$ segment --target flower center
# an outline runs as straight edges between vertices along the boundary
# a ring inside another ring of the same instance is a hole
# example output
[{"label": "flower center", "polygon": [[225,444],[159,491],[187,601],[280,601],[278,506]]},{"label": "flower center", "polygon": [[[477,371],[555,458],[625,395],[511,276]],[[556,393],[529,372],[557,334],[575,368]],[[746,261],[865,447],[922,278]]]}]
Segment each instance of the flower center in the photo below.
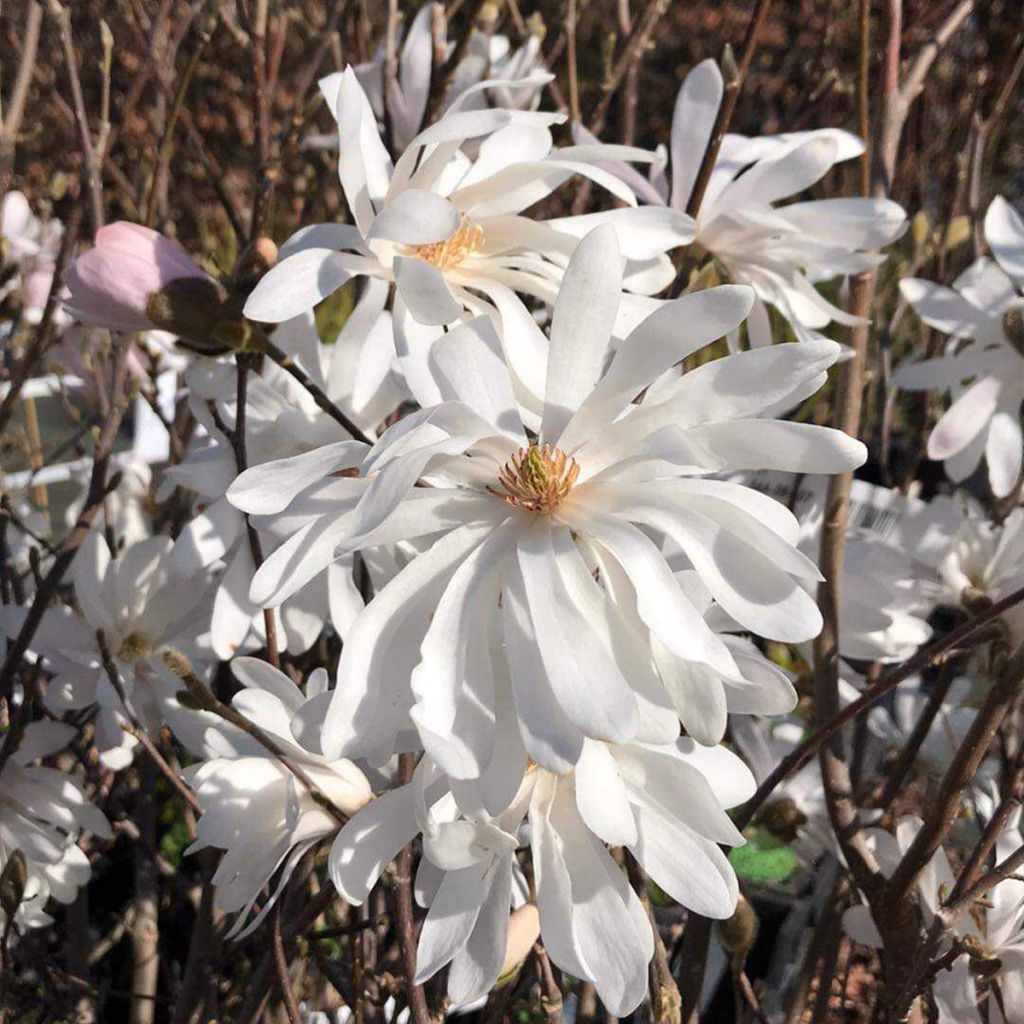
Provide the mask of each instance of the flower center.
[{"label": "flower center", "polygon": [[484,245],[484,233],[481,227],[471,222],[464,214],[459,226],[453,234],[443,241],[439,242],[411,247],[412,253],[443,271],[458,265],[467,257],[478,251]]},{"label": "flower center", "polygon": [[541,446],[533,444],[522,448],[508,460],[499,473],[500,489],[488,487],[489,492],[501,498],[510,504],[530,512],[549,514],[557,508],[569,493],[579,474],[579,465],[561,450],[548,444]]},{"label": "flower center", "polygon": [[117,659],[126,662],[135,662],[145,658],[151,653],[151,645],[148,637],[142,632],[137,629],[127,634],[121,642],[116,654]]}]

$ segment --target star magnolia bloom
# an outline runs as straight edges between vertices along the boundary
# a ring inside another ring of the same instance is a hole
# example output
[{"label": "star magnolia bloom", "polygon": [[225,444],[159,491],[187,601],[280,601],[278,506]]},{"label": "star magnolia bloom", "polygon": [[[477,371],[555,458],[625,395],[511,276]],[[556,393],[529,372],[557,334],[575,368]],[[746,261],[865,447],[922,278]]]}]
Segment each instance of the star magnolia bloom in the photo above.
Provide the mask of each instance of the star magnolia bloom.
[{"label": "star magnolia bloom", "polygon": [[[880,264],[885,257],[869,251],[890,244],[902,235],[907,221],[902,207],[888,199],[840,198],[778,205],[780,201],[809,189],[826,175],[836,163],[861,155],[864,147],[859,139],[841,130],[823,129],[770,137],[725,136],[696,217],[695,243],[713,255],[732,281],[749,285],[758,294],[747,325],[750,347],[772,344],[770,324],[765,304],[771,304],[787,319],[801,340],[832,321],[847,325],[862,322],[829,302],[811,283],[841,274],[857,274]],[[641,192],[634,172],[626,177],[646,200],[686,211],[710,139],[723,94],[723,80],[717,64],[711,59],[699,63],[686,77],[677,96],[670,139],[671,184],[660,174]],[[738,343],[738,332],[729,340],[734,349]]]},{"label": "star magnolia bloom", "polygon": [[[219,578],[210,626],[213,649],[223,659],[231,658],[248,642],[262,642],[264,623],[259,607],[248,599],[248,589],[255,569],[243,517],[223,496],[237,472],[234,447],[212,418],[206,403],[216,401],[223,422],[232,425],[235,417],[236,371],[233,365],[206,363],[193,364],[189,372],[193,412],[205,431],[180,464],[165,471],[164,491],[177,484],[200,495],[199,508],[175,541],[174,561],[176,573],[185,576],[200,573],[222,561],[226,567]],[[394,354],[390,315],[384,309],[388,286],[371,279],[334,344],[321,344],[311,312],[276,327],[272,338],[340,409],[368,433],[397,408],[405,394],[393,370]],[[247,455],[251,465],[307,451],[348,436],[346,431],[318,408],[307,391],[276,364],[266,360],[260,374],[249,374],[246,425]],[[289,652],[302,653],[312,645],[329,617],[342,636],[363,602],[352,581],[352,559],[333,566],[298,598],[281,608],[279,625]],[[264,550],[272,550],[276,543],[273,537],[263,536]]]},{"label": "star magnolia bloom", "polygon": [[[435,21],[444,17],[443,4],[427,3],[422,6],[412,21],[398,56],[397,81],[384,89],[386,46],[382,42],[371,61],[355,66],[354,71],[369,100],[379,123],[389,123],[392,138],[399,149],[404,149],[421,128],[428,102],[433,66]],[[487,79],[497,79],[496,84],[485,92],[481,90],[474,95],[476,108],[485,104],[488,95],[493,106],[510,109],[524,109],[536,103],[547,78],[541,74],[532,83],[525,81],[533,72],[541,72],[539,39],[533,34],[518,49],[512,49],[506,36],[481,32],[473,28],[464,55],[454,70],[442,109],[446,109],[468,89]],[[335,89],[342,73],[324,79]],[[455,44],[444,43],[444,47],[449,53]],[[511,89],[504,82],[515,83]],[[337,146],[337,135],[331,141]]]},{"label": "star magnolia bloom", "polygon": [[527,772],[507,807],[492,818],[480,805],[481,791],[471,784],[449,782],[425,758],[411,784],[382,795],[353,817],[336,837],[329,859],[331,878],[346,901],[363,903],[387,863],[420,831],[425,855],[417,880],[418,897],[429,908],[418,947],[417,980],[424,981],[450,962],[447,993],[454,1004],[463,1004],[486,993],[496,981],[506,956],[515,849],[521,845],[521,826],[528,821],[542,939],[553,961],[570,975],[593,982],[604,1004],[618,1016],[633,1011],[647,992],[647,965],[653,953],[652,928],[639,900],[604,844],[626,847],[659,886],[675,900],[702,915],[723,919],[733,913],[738,895],[737,878],[718,844],[741,845],[745,841],[724,811],[754,794],[754,779],[741,761],[724,747],[703,747],[686,738],[667,745],[609,744],[588,740],[574,772],[558,775],[536,767]]},{"label": "star magnolia bloom", "polygon": [[18,746],[0,771],[0,872],[7,866],[11,857],[19,855],[24,859],[25,876],[15,921],[19,927],[38,927],[51,922],[44,909],[50,896],[64,904],[72,902],[79,888],[88,882],[91,870],[87,856],[77,844],[79,832],[85,829],[103,840],[113,835],[106,817],[88,801],[76,779],[61,771],[33,763],[62,749],[76,733],[73,727],[56,722],[38,721],[27,726]]},{"label": "star magnolia bloom", "polygon": [[[197,663],[203,653],[196,639],[208,610],[203,585],[194,578],[171,579],[171,539],[161,536],[139,541],[114,560],[102,534],[90,532],[77,552],[71,572],[79,614],[65,604],[48,608],[32,641],[32,650],[45,659],[52,676],[46,690],[44,702],[55,714],[99,705],[96,723],[96,744],[104,764],[115,771],[130,764],[138,741],[122,729],[124,706],[103,668],[96,632],[102,629],[132,710],[145,727],[155,733],[168,717],[179,712],[173,693],[160,679],[154,667],[168,648],[182,651]],[[25,607],[0,606],[0,629],[12,638],[17,635],[28,611]]]},{"label": "star magnolia bloom", "polygon": [[[951,929],[958,937],[969,940],[976,957],[983,957],[996,966],[1002,998],[998,1002],[990,997],[988,1020],[997,1024],[1018,1024],[1024,1020],[1024,882],[1012,877],[1001,882],[989,892],[984,916],[976,920],[969,914],[961,914]],[[954,962],[952,978],[943,978],[936,994],[944,1024],[968,1024],[982,1019],[977,1010],[977,991],[968,970],[970,956],[966,953]],[[945,850],[940,847],[923,870],[917,888],[925,924],[929,924],[952,888],[956,879]],[[907,815],[898,824],[895,836],[880,829],[867,829],[865,835],[884,875],[889,877],[924,823],[919,818]],[[844,929],[855,941],[881,949],[881,937],[866,905],[856,905],[843,914]],[[1018,811],[1004,829],[996,843],[996,862],[1001,861],[1024,845]]]},{"label": "star magnolia bloom", "polygon": [[992,493],[1001,498],[1012,492],[1021,474],[1023,444],[1020,407],[1024,401],[1024,328],[1017,326],[1015,341],[1004,320],[1010,310],[1024,313],[1024,222],[1004,198],[996,197],[986,213],[983,231],[996,260],[980,257],[948,287],[911,277],[900,282],[901,291],[924,322],[952,338],[943,356],[901,365],[893,380],[897,387],[915,390],[947,389],[955,399],[933,429],[928,440],[928,458],[943,461],[948,476],[957,483],[968,478],[985,456]]},{"label": "star magnolia bloom", "polygon": [[[1000,526],[973,516],[966,518],[954,537],[948,551],[939,568],[940,577],[945,587],[948,602],[955,605],[971,604],[981,597],[997,601],[1024,586],[1024,509],[1016,508]],[[1007,611],[1002,618],[1011,631],[1011,642],[1015,644],[1024,640],[1024,607],[1017,605]]]},{"label": "star magnolia bloom", "polygon": [[[919,750],[918,760],[926,770],[934,772],[944,770],[965,737],[977,714],[976,708],[968,705],[973,686],[967,677],[954,680]],[[868,729],[883,747],[877,759],[880,764],[888,757],[895,757],[905,747],[927,706],[930,694],[929,690],[921,686],[921,678],[915,677],[898,688],[889,707],[875,707],[867,714]]]},{"label": "star magnolia bloom", "polygon": [[[630,147],[596,145],[553,149],[549,127],[564,120],[563,114],[525,111],[457,109],[474,93],[468,90],[445,116],[416,136],[394,165],[379,135],[369,102],[351,68],[324,83],[324,91],[343,131],[338,173],[356,224],[317,225],[303,229],[282,246],[279,263],[259,282],[246,303],[245,315],[255,321],[279,322],[309,310],[355,275],[375,276],[396,285],[395,328],[401,367],[418,399],[429,390],[428,353],[444,326],[483,313],[507,326],[508,358],[517,386],[536,396],[542,395],[543,336],[516,291],[552,305],[577,235],[530,218],[523,213],[578,173],[593,179],[631,207],[608,214],[621,233],[628,258],[626,285],[637,293],[622,299],[619,336],[659,304],[649,297],[672,281],[673,269],[665,252],[692,239],[692,221],[674,211],[636,210],[634,193],[615,176],[597,166],[598,159],[649,160],[653,155]],[[472,162],[462,150],[464,142],[481,139],[478,156]],[[592,221],[576,218],[584,228]]]},{"label": "star magnolia bloom", "polygon": [[[843,658],[889,664],[903,662],[930,638],[932,631],[926,619],[935,604],[935,584],[925,579],[926,572],[906,551],[865,531],[856,529],[848,531],[841,586],[842,602],[839,614],[840,635],[839,650]],[[820,518],[809,531],[805,522],[800,548],[810,557],[816,556],[820,548]]]},{"label": "star magnolia bloom", "polygon": [[208,275],[196,265],[178,242],[142,225],[120,221],[103,227],[97,232],[94,247],[75,260],[64,276],[70,294],[65,306],[76,318],[90,324],[131,332],[155,329],[151,304],[155,295],[172,282],[184,279],[210,280]]},{"label": "star magnolia bloom", "polygon": [[[238,477],[227,495],[238,507],[271,520],[282,511],[291,534],[253,578],[252,599],[274,606],[297,592],[341,552],[419,538],[434,541],[382,590],[349,632],[339,668],[339,685],[326,722],[325,745],[332,753],[387,747],[406,724],[410,678],[415,722],[430,754],[455,778],[476,778],[493,762],[496,787],[514,783],[515,756],[498,741],[520,733],[527,755],[552,771],[564,771],[577,762],[584,738],[670,742],[678,733],[678,714],[702,742],[715,743],[723,733],[730,689],[757,711],[759,687],[748,682],[726,644],[710,628],[644,527],[675,541],[712,596],[745,630],[790,642],[811,638],[821,628],[820,614],[797,578],[818,578],[817,568],[794,548],[799,525],[785,507],[743,486],[697,478],[704,473],[760,466],[798,471],[835,472],[861,464],[865,448],[839,431],[766,419],[817,390],[840,348],[826,340],[738,354],[672,378],[652,401],[651,382],[741,321],[753,299],[748,289],[730,286],[683,297],[652,315],[608,359],[623,267],[612,229],[604,225],[587,236],[574,253],[553,314],[540,437],[528,437],[489,320],[462,325],[434,347],[440,386],[450,401],[405,418],[384,434],[367,459],[350,442],[255,468]],[[337,470],[362,463],[363,479],[338,479]]]},{"label": "star magnolia bloom", "polygon": [[[198,754],[212,758],[184,771],[204,811],[196,826],[196,839],[186,854],[212,846],[226,851],[213,877],[218,905],[225,913],[239,912],[230,936],[247,934],[259,925],[281,894],[294,868],[308,850],[338,829],[337,819],[323,807],[288,768],[253,737],[207,713],[208,726]],[[351,761],[326,758],[320,751],[319,728],[329,695],[327,672],[321,668],[310,674],[304,694],[288,676],[261,660],[243,657],[232,661],[232,671],[243,687],[231,700],[234,707],[275,741],[289,759],[298,766],[343,815],[352,815],[371,800],[374,795],[363,773]],[[257,916],[246,926],[246,919],[260,893],[280,868],[277,885]]]}]

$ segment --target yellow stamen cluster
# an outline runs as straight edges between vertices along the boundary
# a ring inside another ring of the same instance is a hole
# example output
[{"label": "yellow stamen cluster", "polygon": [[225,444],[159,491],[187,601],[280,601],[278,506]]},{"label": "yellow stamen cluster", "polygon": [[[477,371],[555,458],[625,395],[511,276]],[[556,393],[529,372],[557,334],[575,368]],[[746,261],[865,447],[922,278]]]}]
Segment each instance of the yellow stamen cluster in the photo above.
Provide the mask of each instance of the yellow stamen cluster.
[{"label": "yellow stamen cluster", "polygon": [[446,239],[440,242],[416,246],[412,247],[412,253],[443,271],[458,265],[467,257],[481,249],[484,243],[484,233],[481,227],[470,222],[464,215],[457,230]]},{"label": "yellow stamen cluster", "polygon": [[521,449],[511,457],[499,473],[500,488],[487,488],[492,493],[510,504],[530,512],[551,514],[568,495],[579,474],[579,465],[561,450],[548,444],[541,446],[534,444]]}]

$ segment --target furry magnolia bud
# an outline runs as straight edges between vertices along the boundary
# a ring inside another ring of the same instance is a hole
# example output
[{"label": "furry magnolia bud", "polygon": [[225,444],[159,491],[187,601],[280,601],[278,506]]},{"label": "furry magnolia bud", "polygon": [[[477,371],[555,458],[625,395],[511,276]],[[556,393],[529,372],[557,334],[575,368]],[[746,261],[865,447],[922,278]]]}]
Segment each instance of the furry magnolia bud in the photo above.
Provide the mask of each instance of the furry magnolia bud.
[{"label": "furry magnolia bud", "polygon": [[0,873],[0,906],[7,918],[13,918],[22,902],[27,881],[27,869],[24,855],[18,849],[14,849]]},{"label": "furry magnolia bud", "polygon": [[256,239],[245,248],[239,257],[232,274],[231,289],[237,296],[244,297],[248,295],[262,277],[278,262],[278,246],[269,238],[261,237]]},{"label": "furry magnolia bud", "polygon": [[218,334],[218,329],[224,320],[226,295],[222,288],[209,278],[182,278],[170,282],[150,295],[146,305],[146,314],[153,325],[178,336],[189,347],[208,354],[217,354],[231,349]]},{"label": "furry magnolia bud", "polygon": [[1003,327],[1008,342],[1019,352],[1024,356],[1024,308],[1020,305],[1015,305],[1006,310],[1003,316]]}]

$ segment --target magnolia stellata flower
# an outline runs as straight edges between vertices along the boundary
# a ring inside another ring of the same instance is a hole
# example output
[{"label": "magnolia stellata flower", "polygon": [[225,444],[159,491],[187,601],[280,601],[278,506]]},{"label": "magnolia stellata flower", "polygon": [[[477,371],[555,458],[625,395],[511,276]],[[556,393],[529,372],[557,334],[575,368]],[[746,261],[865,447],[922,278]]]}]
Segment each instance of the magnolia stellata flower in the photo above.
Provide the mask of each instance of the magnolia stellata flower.
[{"label": "magnolia stellata flower", "polygon": [[[387,60],[386,45],[382,42],[371,61],[353,66],[354,73],[366,93],[378,122],[389,124],[391,137],[397,148],[404,149],[421,129],[426,112],[432,78],[437,22],[443,23],[444,11],[441,3],[426,3],[419,9],[403,39],[397,62],[397,79],[384,87]],[[468,89],[487,79],[496,80],[493,86],[474,94],[474,107],[486,105],[489,97],[493,106],[511,109],[528,108],[537,102],[546,78],[540,76],[532,85],[523,81],[533,72],[542,70],[540,59],[540,41],[534,33],[517,49],[512,48],[507,37],[472,28],[462,58],[453,70],[442,105],[444,110]],[[449,54],[455,44],[445,43],[444,48]],[[337,135],[328,140],[337,146]],[[509,88],[505,82],[515,83],[515,88]],[[323,145],[326,140],[318,139],[316,144]]]},{"label": "magnolia stellata flower", "polygon": [[[1024,509],[1015,508],[1002,524],[997,525],[976,515],[967,516],[952,539],[948,550],[939,567],[939,573],[948,603],[974,608],[979,607],[979,602],[997,601],[1024,586]],[[1024,608],[1019,604],[1007,610],[1003,618],[1011,633],[1011,642],[1015,644],[1024,639]]]},{"label": "magnolia stellata flower", "polygon": [[[757,821],[774,836],[792,847],[805,864],[814,864],[824,852],[834,850],[835,846],[824,798],[820,767],[816,758],[782,781],[759,812]],[[730,737],[740,755],[750,767],[758,784],[762,784],[783,758],[792,752],[807,735],[806,724],[794,716],[776,720],[738,714],[730,719]]]},{"label": "magnolia stellata flower", "polygon": [[[202,581],[171,578],[171,539],[161,536],[142,540],[114,559],[103,535],[91,531],[77,551],[71,572],[78,612],[65,604],[47,608],[32,641],[31,650],[45,659],[52,676],[46,688],[44,702],[55,713],[97,706],[96,743],[105,766],[117,770],[130,763],[137,740],[123,730],[125,706],[103,667],[97,632],[102,631],[134,717],[153,732],[177,709],[172,695],[153,667],[167,649],[179,649],[198,661],[202,652],[196,638],[208,612]],[[17,635],[28,611],[25,607],[0,606],[0,627],[10,638]]]},{"label": "magnolia stellata flower", "polygon": [[[210,721],[198,753],[210,758],[184,772],[203,809],[189,853],[213,846],[226,851],[213,877],[219,907],[227,913],[239,912],[230,934],[245,934],[257,927],[275,903],[300,859],[309,849],[338,829],[338,819],[318,801],[324,796],[342,815],[351,815],[373,798],[365,775],[350,761],[324,757],[319,744],[319,729],[328,696],[326,671],[320,667],[310,674],[304,693],[288,676],[261,660],[242,657],[232,661],[232,670],[243,687],[231,700],[236,710],[270,737],[290,762],[299,766],[320,792],[315,794],[277,757],[252,736],[220,720]],[[264,886],[280,868],[277,886],[257,916],[246,926],[246,919]]]},{"label": "magnolia stellata flower", "polygon": [[72,902],[79,888],[88,882],[91,872],[88,858],[77,844],[80,831],[88,831],[103,839],[112,835],[107,818],[87,800],[76,779],[60,770],[33,763],[58,751],[75,735],[74,727],[51,721],[31,722],[0,772],[0,872],[4,884],[0,887],[1,919],[12,913],[18,927],[37,927],[51,922],[44,909],[50,896],[64,904]]},{"label": "magnolia stellata flower", "polygon": [[984,219],[985,236],[995,258],[980,257],[948,287],[911,277],[900,281],[901,291],[925,324],[951,337],[942,356],[901,365],[893,379],[897,387],[916,390],[948,389],[954,400],[928,436],[928,456],[943,461],[948,475],[955,482],[966,480],[985,456],[991,489],[998,498],[1010,494],[1020,477],[1022,461],[1021,407],[1024,393],[1024,222],[1006,200],[998,196],[991,204]]},{"label": "magnolia stellata flower", "polygon": [[[4,244],[3,260],[16,267],[16,273],[0,286],[0,296],[5,296],[14,290],[18,290],[22,314],[28,323],[38,323],[51,290],[61,238],[63,234],[63,225],[55,218],[44,223],[34,215],[25,194],[17,190],[10,190],[4,195],[0,210],[0,237]],[[64,322],[58,317],[58,326]]]},{"label": "magnolia stellata flower", "polygon": [[[863,831],[864,841],[877,862],[882,876],[887,879],[893,874],[923,825],[922,819],[912,814],[899,818],[894,834],[878,827],[868,828]],[[918,900],[925,925],[929,925],[945,896],[952,890],[955,879],[944,851],[940,847],[927,863],[921,872],[911,897]],[[873,948],[882,948],[881,934],[867,903],[848,906],[842,917],[843,926],[848,936],[855,941]]]},{"label": "magnolia stellata flower", "polygon": [[[936,589],[926,568],[916,563],[910,553],[863,530],[852,529],[848,532],[841,584],[842,601],[839,611],[839,652],[844,658],[888,664],[901,662],[912,655],[930,636],[932,631],[926,619],[935,602]],[[800,549],[810,557],[816,556],[820,547],[821,518],[804,521]]]},{"label": "magnolia stellata flower", "polygon": [[592,981],[609,1010],[620,1015],[633,1011],[646,993],[647,965],[653,953],[652,928],[635,893],[604,845],[625,846],[663,890],[691,910],[719,919],[731,915],[739,892],[735,875],[718,844],[741,845],[744,840],[724,811],[753,795],[753,778],[739,759],[723,747],[703,747],[681,738],[671,745],[611,744],[587,740],[575,771],[559,775],[536,767],[527,772],[506,808],[491,817],[481,806],[482,791],[474,785],[447,781],[426,758],[411,783],[376,798],[346,824],[333,843],[329,863],[332,880],[345,900],[364,902],[384,867],[405,844],[422,831],[424,858],[417,880],[418,897],[430,907],[420,936],[416,978],[423,981],[449,963],[448,994],[454,1004],[465,1003],[488,991],[498,977],[506,957],[515,851],[527,834],[533,861],[541,934],[551,960],[573,976]]},{"label": "magnolia stellata flower", "polygon": [[[773,305],[802,339],[833,321],[846,325],[861,321],[828,301],[811,283],[838,275],[860,273],[880,264],[885,257],[870,251],[890,244],[901,235],[907,222],[902,207],[888,199],[838,198],[777,205],[784,199],[805,191],[824,177],[836,163],[861,155],[864,143],[848,133],[834,128],[769,137],[725,135],[697,212],[694,242],[712,255],[731,281],[751,286],[757,295],[747,326],[751,347],[771,344],[771,330],[765,304]],[[654,175],[651,185],[642,190],[634,173],[625,177],[644,199],[686,212],[711,136],[723,93],[723,80],[717,64],[711,59],[699,63],[686,77],[677,96],[670,139],[670,182],[661,174]],[[738,342],[737,332],[729,339],[734,348]]]},{"label": "magnolia stellata flower", "polygon": [[[425,547],[377,596],[349,633],[339,666],[340,681],[326,722],[325,747],[333,753],[391,749],[410,712],[431,756],[454,778],[478,778],[486,769],[501,792],[517,782],[515,765],[526,755],[553,771],[565,771],[578,761],[584,738],[671,743],[682,721],[701,742],[715,743],[722,735],[732,691],[746,702],[736,710],[757,711],[759,687],[747,680],[728,647],[703,619],[648,530],[672,539],[711,595],[745,630],[795,643],[814,636],[822,623],[814,601],[798,583],[800,577],[818,578],[815,565],[794,549],[799,527],[788,509],[748,488],[699,477],[757,465],[825,473],[852,467],[864,460],[863,446],[840,432],[765,418],[815,392],[838,353],[838,346],[826,340],[728,356],[661,384],[655,399],[651,384],[691,353],[731,330],[750,308],[749,289],[733,286],[687,295],[647,318],[613,354],[609,352],[623,267],[612,229],[600,226],[574,251],[553,315],[539,438],[527,434],[490,322],[482,319],[451,331],[435,346],[434,361],[445,403],[409,416],[385,433],[366,459],[349,444],[256,467],[237,478],[227,497],[262,523],[281,513],[291,535],[264,563],[253,580],[252,599],[273,606],[297,592],[340,553],[399,541],[422,541]],[[362,480],[338,479],[339,470],[361,464]],[[791,687],[783,677],[781,706],[775,714],[793,704]],[[521,735],[526,754],[503,742],[508,735]],[[773,706],[780,695],[765,684],[765,699]]]},{"label": "magnolia stellata flower", "polygon": [[[590,177],[632,207],[609,213],[622,235],[629,262],[625,283],[634,292],[621,302],[619,335],[659,303],[648,296],[668,285],[674,271],[665,251],[692,238],[691,220],[673,211],[636,210],[634,194],[621,180],[596,165],[599,159],[649,160],[646,151],[625,147],[596,145],[553,149],[549,127],[565,119],[563,114],[525,111],[460,109],[473,92],[467,90],[445,116],[415,137],[394,165],[378,133],[369,102],[351,68],[322,85],[343,132],[338,174],[356,224],[315,225],[301,230],[282,246],[280,262],[260,281],[246,303],[245,315],[256,321],[277,322],[302,314],[354,276],[376,277],[396,284],[395,329],[401,367],[421,404],[440,400],[428,374],[428,352],[445,325],[483,313],[509,326],[517,344],[506,349],[516,386],[535,396],[541,395],[544,339],[517,291],[552,305],[576,236],[526,216],[524,212],[578,173]],[[482,139],[476,159],[471,161],[460,147],[469,139]]]},{"label": "magnolia stellata flower", "polygon": [[[237,472],[235,449],[209,411],[208,402],[215,402],[223,424],[235,423],[236,371],[230,364],[196,363],[189,371],[193,413],[205,429],[180,464],[166,470],[164,488],[179,485],[200,495],[195,515],[186,523],[175,542],[174,561],[176,573],[189,577],[223,561],[225,568],[218,581],[210,626],[213,649],[222,658],[231,658],[249,639],[260,640],[264,626],[259,607],[249,600],[248,591],[255,567],[243,517],[223,496]],[[311,313],[277,326],[272,338],[342,411],[368,433],[398,406],[404,394],[392,369],[394,358],[390,315],[383,309],[388,289],[383,282],[371,280],[334,344],[321,344]],[[265,359],[261,372],[249,374],[246,419],[246,451],[251,465],[315,449],[325,443],[349,437],[345,430],[318,409],[308,392],[277,365]],[[281,610],[279,624],[289,651],[300,654],[311,646],[329,617],[342,635],[363,601],[353,583],[351,559],[332,567]],[[274,549],[274,537],[263,537],[265,551]]]},{"label": "magnolia stellata flower", "polygon": [[[955,975],[939,987],[940,1009],[945,1007],[945,1015],[939,1018],[951,1024],[964,1024],[982,1019],[977,1012],[977,993],[969,971],[964,970],[969,961],[987,966],[989,978],[998,977],[1001,1000],[990,999],[988,1020],[1012,1024],[1024,1020],[1024,882],[1012,877],[1002,881],[989,892],[986,909],[976,918],[970,914],[959,914],[952,926],[953,935],[964,943],[965,951],[954,963]],[[956,878],[945,850],[940,846],[922,871],[916,890],[925,924],[930,923],[953,888]],[[895,836],[881,829],[866,829],[865,837],[885,877],[890,875],[915,838],[923,823],[919,817],[907,816],[899,820]],[[881,937],[866,905],[857,905],[844,912],[843,923],[848,935],[866,945],[881,948]],[[997,862],[1020,849],[1023,843],[1018,810],[999,835],[996,845]]]},{"label": "magnolia stellata flower", "polygon": [[[976,708],[968,706],[973,688],[970,678],[962,677],[953,682],[939,708],[918,752],[918,760],[928,771],[944,770],[964,739],[976,715]],[[882,747],[878,760],[881,764],[887,756],[895,755],[904,748],[925,711],[930,695],[929,690],[921,685],[920,677],[915,677],[900,686],[888,706],[872,708],[867,717],[868,729]]]}]

